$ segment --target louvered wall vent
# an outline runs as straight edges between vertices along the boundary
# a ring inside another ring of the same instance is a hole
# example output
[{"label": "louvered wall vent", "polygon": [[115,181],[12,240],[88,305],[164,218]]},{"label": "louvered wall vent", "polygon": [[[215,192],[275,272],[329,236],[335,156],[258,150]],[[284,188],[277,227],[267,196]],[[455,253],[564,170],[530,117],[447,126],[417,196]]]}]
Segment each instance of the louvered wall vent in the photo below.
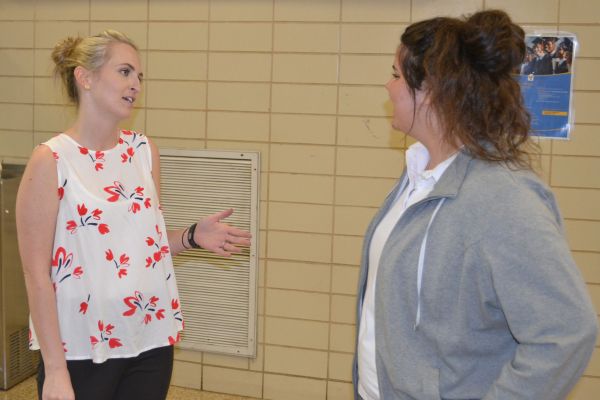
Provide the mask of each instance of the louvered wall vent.
[{"label": "louvered wall vent", "polygon": [[240,355],[252,357],[256,355],[256,309],[258,262],[257,250],[258,238],[259,152],[244,153],[225,151],[161,149],[161,200],[167,227],[177,229],[188,226],[199,218],[232,207],[235,213],[225,221],[229,224],[250,231],[253,236],[251,248],[230,258],[219,257],[203,250],[189,250],[174,258],[175,267],[185,325],[180,348]]}]

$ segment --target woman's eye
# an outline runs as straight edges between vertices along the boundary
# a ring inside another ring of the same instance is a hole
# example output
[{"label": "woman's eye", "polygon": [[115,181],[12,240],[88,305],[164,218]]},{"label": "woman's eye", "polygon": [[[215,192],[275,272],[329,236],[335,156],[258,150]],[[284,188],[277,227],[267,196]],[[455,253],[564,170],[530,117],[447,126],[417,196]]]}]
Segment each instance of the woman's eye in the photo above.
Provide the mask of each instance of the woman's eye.
[{"label": "woman's eye", "polygon": [[130,70],[128,69],[122,69],[121,72],[124,76],[128,76],[130,72]]},{"label": "woman's eye", "polygon": [[393,71],[392,76],[394,79],[399,79],[400,77],[400,75],[398,73],[394,72]]}]

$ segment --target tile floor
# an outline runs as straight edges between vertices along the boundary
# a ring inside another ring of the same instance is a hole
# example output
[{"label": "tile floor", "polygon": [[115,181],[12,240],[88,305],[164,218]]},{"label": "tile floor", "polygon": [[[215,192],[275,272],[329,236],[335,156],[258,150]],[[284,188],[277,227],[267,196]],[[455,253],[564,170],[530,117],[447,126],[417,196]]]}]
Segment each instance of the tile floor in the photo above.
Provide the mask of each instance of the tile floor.
[{"label": "tile floor", "polygon": [[[171,386],[166,400],[252,400],[251,398],[228,395],[200,391],[192,389],[188,389],[174,386]],[[0,400],[33,400],[37,399],[37,393],[35,379],[32,377],[8,390],[9,391],[4,391],[0,390]]]}]

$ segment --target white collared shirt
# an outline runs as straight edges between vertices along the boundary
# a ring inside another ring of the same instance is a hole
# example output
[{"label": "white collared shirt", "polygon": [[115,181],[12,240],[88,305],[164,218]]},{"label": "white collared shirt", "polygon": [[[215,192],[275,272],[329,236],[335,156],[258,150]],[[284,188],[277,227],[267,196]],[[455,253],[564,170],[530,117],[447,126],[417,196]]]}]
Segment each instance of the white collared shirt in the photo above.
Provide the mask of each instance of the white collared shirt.
[{"label": "white collared shirt", "polygon": [[379,263],[383,248],[393,229],[407,208],[425,198],[433,189],[437,182],[456,157],[456,153],[439,164],[432,170],[425,170],[430,159],[428,151],[424,145],[418,142],[409,147],[406,152],[406,156],[408,183],[405,189],[399,192],[389,210],[380,222],[374,231],[369,250],[369,261],[367,284],[363,301],[359,332],[357,355],[358,367],[358,392],[364,400],[380,400],[376,366],[375,331],[375,285]]}]

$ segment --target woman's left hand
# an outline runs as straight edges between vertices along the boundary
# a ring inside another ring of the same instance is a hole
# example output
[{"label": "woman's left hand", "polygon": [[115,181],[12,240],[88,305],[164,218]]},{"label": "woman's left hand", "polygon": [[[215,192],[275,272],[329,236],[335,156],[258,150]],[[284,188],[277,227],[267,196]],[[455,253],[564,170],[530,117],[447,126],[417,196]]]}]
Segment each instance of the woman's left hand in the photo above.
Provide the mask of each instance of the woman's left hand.
[{"label": "woman's left hand", "polygon": [[237,246],[250,246],[251,242],[250,239],[252,236],[250,232],[232,227],[219,221],[228,217],[233,213],[233,209],[228,209],[208,216],[200,220],[197,224],[194,234],[194,241],[203,248],[222,256],[228,257],[235,253],[240,253],[242,250]]}]

